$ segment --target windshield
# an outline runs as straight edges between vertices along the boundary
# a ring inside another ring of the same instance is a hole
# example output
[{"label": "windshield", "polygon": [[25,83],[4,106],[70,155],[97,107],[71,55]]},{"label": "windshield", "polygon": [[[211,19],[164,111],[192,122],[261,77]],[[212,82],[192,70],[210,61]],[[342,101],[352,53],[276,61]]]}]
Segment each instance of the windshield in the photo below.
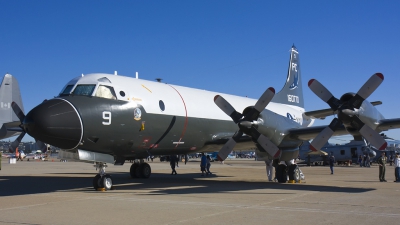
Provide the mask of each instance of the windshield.
[{"label": "windshield", "polygon": [[75,85],[67,85],[64,90],[60,93],[60,97],[61,96],[69,95],[71,91],[74,86]]},{"label": "windshield", "polygon": [[95,87],[95,85],[78,85],[74,90],[72,94],[74,95],[78,95],[91,96]]}]

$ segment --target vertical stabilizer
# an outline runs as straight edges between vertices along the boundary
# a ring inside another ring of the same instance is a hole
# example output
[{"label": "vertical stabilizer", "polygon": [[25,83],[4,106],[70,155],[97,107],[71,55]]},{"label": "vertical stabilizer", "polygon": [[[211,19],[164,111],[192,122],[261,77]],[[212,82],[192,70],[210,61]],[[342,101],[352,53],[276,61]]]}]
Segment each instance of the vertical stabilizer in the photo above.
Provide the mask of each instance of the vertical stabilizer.
[{"label": "vertical stabilizer", "polygon": [[18,117],[15,114],[12,109],[11,104],[13,102],[17,103],[23,112],[24,112],[20,90],[18,82],[11,74],[6,74],[4,77],[0,87],[0,122],[3,123],[7,123],[17,121],[19,121]]},{"label": "vertical stabilizer", "polygon": [[300,67],[299,54],[294,44],[291,49],[288,73],[286,82],[282,90],[277,93],[272,100],[273,102],[290,105],[297,106],[301,108],[304,108],[303,90],[302,85]]}]

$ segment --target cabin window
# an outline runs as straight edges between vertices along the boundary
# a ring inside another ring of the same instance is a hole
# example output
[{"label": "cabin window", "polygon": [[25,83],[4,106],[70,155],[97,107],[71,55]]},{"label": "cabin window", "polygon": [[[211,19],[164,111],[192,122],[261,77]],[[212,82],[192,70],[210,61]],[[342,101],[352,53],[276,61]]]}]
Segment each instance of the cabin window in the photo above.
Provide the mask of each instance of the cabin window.
[{"label": "cabin window", "polygon": [[91,96],[94,90],[95,86],[96,85],[78,85],[73,92],[73,95],[78,95]]},{"label": "cabin window", "polygon": [[96,92],[95,96],[98,97],[110,99],[116,99],[116,95],[114,90],[113,87],[103,85],[99,85],[99,86]]},{"label": "cabin window", "polygon": [[340,150],[340,154],[343,155],[345,155],[345,150]]},{"label": "cabin window", "polygon": [[163,111],[165,110],[165,105],[163,101],[161,100],[160,99],[159,104],[160,110]]},{"label": "cabin window", "polygon": [[60,94],[60,96],[65,96],[70,94],[72,89],[74,86],[75,85],[67,85],[64,89]]}]

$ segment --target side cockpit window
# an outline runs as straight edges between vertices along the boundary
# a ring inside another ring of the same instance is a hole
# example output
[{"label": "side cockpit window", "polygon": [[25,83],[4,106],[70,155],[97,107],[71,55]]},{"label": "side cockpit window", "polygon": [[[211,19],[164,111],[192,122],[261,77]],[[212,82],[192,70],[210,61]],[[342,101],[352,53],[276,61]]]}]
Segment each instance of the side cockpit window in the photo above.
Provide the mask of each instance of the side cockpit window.
[{"label": "side cockpit window", "polygon": [[116,96],[115,92],[113,87],[103,85],[99,85],[99,87],[97,89],[95,96],[98,97],[110,99],[117,99]]},{"label": "side cockpit window", "polygon": [[91,96],[94,90],[96,85],[77,85],[77,86],[74,90],[72,94],[74,95],[78,95]]},{"label": "side cockpit window", "polygon": [[67,85],[64,89],[60,94],[60,96],[65,96],[70,95],[71,91],[74,86],[75,85]]}]

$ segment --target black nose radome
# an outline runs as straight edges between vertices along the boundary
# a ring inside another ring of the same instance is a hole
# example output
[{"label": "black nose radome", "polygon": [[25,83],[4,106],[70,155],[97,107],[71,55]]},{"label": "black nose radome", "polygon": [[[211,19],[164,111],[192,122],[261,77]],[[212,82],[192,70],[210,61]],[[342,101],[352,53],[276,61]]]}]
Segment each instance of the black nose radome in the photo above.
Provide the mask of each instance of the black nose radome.
[{"label": "black nose radome", "polygon": [[62,149],[72,149],[77,147],[81,141],[83,134],[82,122],[74,106],[69,102],[63,99],[50,99],[52,100],[45,101],[30,111],[26,116],[23,122],[23,127],[27,133],[36,139]]}]

